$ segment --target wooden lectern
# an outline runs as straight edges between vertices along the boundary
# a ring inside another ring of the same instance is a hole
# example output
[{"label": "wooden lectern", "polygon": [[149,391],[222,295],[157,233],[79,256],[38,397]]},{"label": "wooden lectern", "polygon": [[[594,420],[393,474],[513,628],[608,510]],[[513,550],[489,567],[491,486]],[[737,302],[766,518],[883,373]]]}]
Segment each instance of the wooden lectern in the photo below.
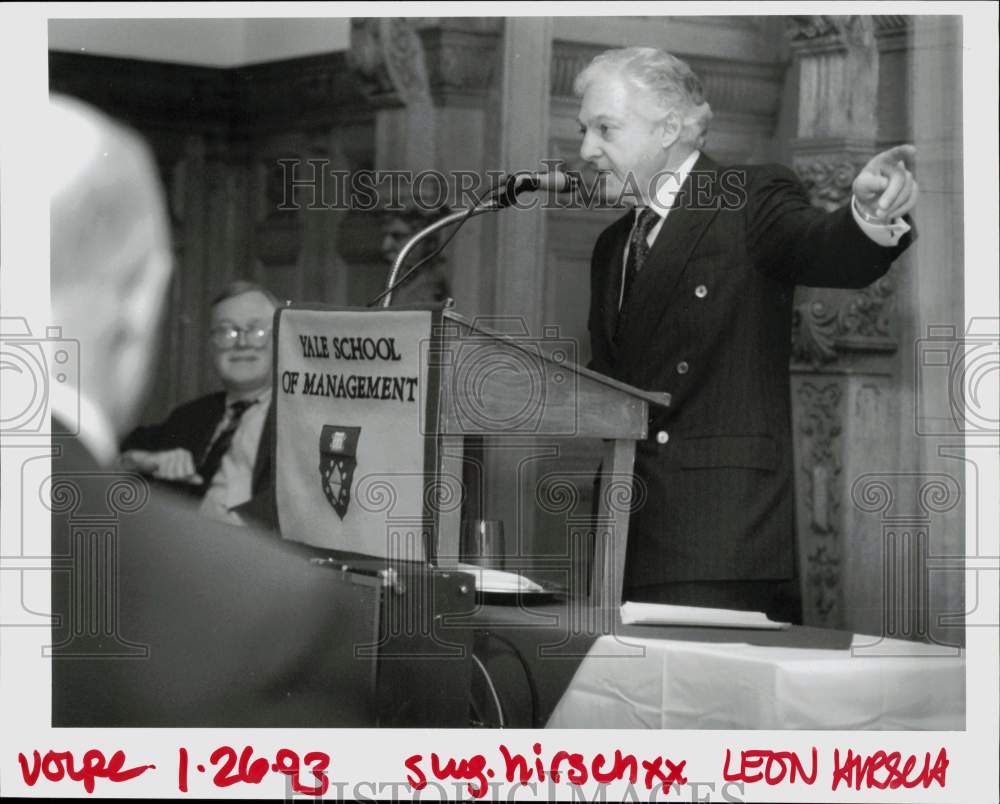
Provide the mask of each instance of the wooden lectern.
[{"label": "wooden lectern", "polygon": [[[436,476],[441,489],[461,478],[466,436],[549,436],[606,439],[601,470],[602,479],[615,478],[616,489],[605,488],[600,496],[589,596],[590,606],[616,610],[621,601],[636,441],[647,437],[648,404],[670,405],[670,394],[645,392],[569,362],[565,341],[556,337],[539,339],[505,335],[489,330],[450,311],[444,311],[430,355],[432,375],[437,377],[439,393],[435,429],[438,440]],[[462,510],[436,506],[434,527],[438,566],[454,566],[458,559]],[[460,493],[460,489],[450,489],[446,494]]]},{"label": "wooden lectern", "polygon": [[351,715],[331,713],[331,725],[455,726],[466,722],[476,576],[459,569],[465,437],[546,437],[606,439],[601,476],[616,481],[600,495],[588,604],[603,623],[613,623],[621,600],[636,440],[646,438],[649,403],[669,404],[669,395],[645,393],[573,364],[574,345],[557,337],[530,338],[499,334],[441,308],[344,309],[305,306],[282,308],[275,315],[275,481],[278,517],[283,537],[309,546],[311,560],[331,569],[332,590],[347,613],[340,634],[330,636],[344,653],[334,663],[343,698],[358,703]]},{"label": "wooden lectern", "polygon": [[[379,559],[395,557],[453,571],[460,560],[465,437],[603,439],[602,487],[599,499],[588,596],[591,607],[617,610],[622,592],[636,441],[647,437],[648,404],[670,405],[669,394],[644,392],[574,364],[575,344],[548,330],[541,338],[495,332],[446,309],[415,306],[383,309],[300,306],[276,312],[276,411],[275,472],[281,534],[316,547]],[[318,443],[323,480],[316,472]],[[401,530],[408,546],[398,549]]]}]

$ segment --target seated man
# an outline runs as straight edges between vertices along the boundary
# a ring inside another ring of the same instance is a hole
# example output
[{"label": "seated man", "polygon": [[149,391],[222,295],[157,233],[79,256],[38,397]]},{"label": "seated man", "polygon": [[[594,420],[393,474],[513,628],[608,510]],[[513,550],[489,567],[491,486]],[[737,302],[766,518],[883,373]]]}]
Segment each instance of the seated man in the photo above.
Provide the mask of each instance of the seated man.
[{"label": "seated man", "polygon": [[175,409],[162,424],[137,428],[123,442],[122,464],[202,497],[201,512],[209,517],[242,525],[242,519],[232,509],[269,490],[272,482],[270,465],[272,425],[269,417],[272,375],[272,316],[280,303],[272,293],[257,284],[243,280],[235,280],[213,299],[211,311],[210,348],[214,366],[225,390],[193,400]]}]

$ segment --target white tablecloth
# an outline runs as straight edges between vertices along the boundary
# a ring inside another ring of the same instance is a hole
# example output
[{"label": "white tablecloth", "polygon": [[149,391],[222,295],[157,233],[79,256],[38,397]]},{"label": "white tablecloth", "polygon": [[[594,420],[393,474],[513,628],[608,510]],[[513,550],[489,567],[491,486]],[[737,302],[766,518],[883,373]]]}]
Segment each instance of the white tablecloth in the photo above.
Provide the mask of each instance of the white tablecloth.
[{"label": "white tablecloth", "polygon": [[[551,728],[930,730],[962,730],[965,723],[965,652],[950,655],[939,647],[892,640],[880,641],[877,650],[821,650],[604,636],[594,643],[546,725]],[[855,635],[852,646],[872,645],[876,638]]]}]

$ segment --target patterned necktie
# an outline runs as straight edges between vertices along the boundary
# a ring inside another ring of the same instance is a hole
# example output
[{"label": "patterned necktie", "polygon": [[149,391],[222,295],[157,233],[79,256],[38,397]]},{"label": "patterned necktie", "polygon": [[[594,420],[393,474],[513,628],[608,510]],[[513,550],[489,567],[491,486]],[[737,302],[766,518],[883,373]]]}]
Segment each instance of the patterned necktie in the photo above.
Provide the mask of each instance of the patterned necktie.
[{"label": "patterned necktie", "polygon": [[635,279],[649,253],[650,247],[647,241],[648,236],[651,230],[660,219],[656,212],[647,207],[638,211],[637,218],[629,240],[629,250],[626,264],[623,289],[621,300],[621,307],[624,308],[627,302]]},{"label": "patterned necktie", "polygon": [[257,400],[238,400],[231,403],[227,409],[225,425],[208,447],[204,456],[196,470],[203,480],[205,489],[209,486],[213,477],[219,469],[223,457],[230,447],[235,433],[242,417],[246,410],[257,402]]}]

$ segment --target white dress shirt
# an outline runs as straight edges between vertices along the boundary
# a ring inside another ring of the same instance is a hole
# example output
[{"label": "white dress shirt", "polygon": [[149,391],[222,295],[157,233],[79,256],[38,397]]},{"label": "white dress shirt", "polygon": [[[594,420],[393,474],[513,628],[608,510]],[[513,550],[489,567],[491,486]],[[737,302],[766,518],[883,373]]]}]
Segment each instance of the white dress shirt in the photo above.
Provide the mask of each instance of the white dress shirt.
[{"label": "white dress shirt", "polygon": [[[244,524],[243,520],[229,509],[251,500],[252,494],[253,472],[263,430],[271,400],[271,389],[267,389],[257,397],[257,402],[246,409],[240,420],[229,448],[222,458],[220,464],[200,505],[200,513],[217,520],[237,525]],[[227,396],[226,403],[227,408],[236,399]],[[219,430],[224,426],[224,421],[219,424]]]}]

